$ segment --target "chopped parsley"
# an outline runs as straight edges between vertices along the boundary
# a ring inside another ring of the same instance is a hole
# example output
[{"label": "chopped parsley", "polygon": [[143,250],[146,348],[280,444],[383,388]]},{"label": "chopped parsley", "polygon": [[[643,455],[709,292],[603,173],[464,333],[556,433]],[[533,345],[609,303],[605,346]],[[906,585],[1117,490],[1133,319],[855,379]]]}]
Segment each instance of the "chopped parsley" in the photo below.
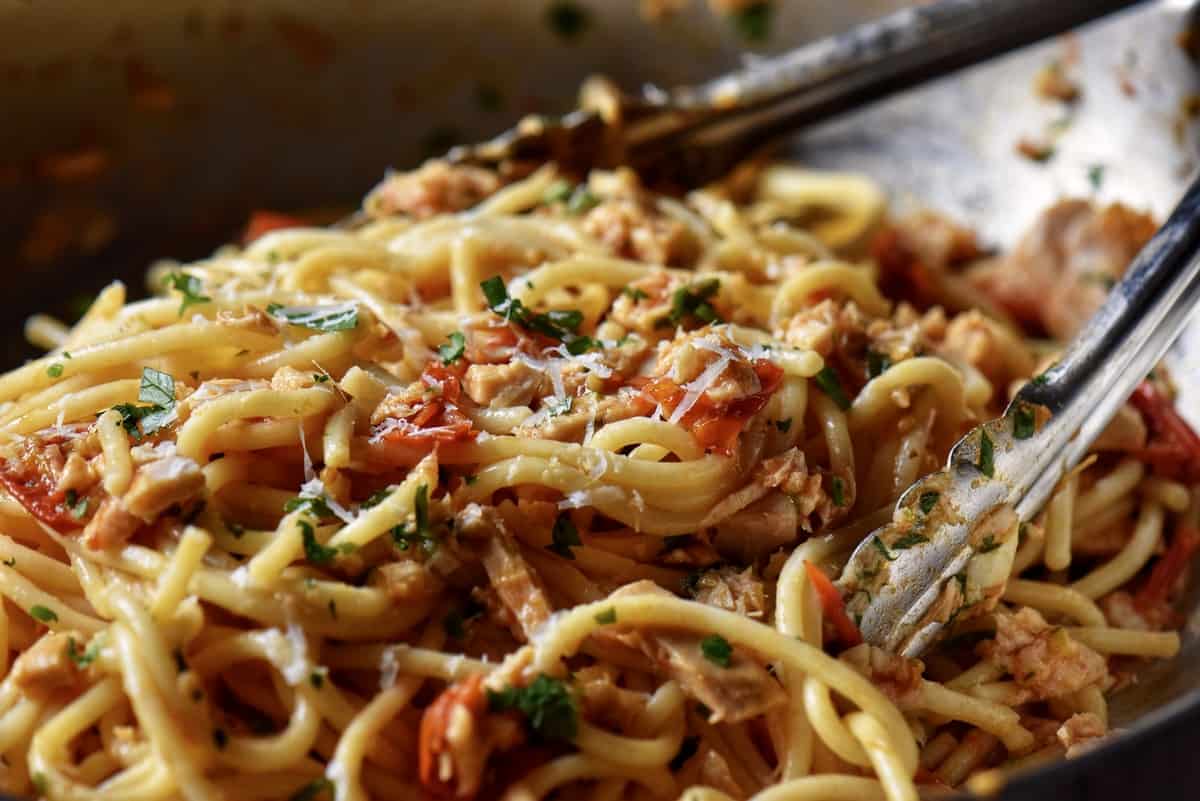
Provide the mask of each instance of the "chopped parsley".
[{"label": "chopped parsley", "polygon": [[314,373],[313,376],[314,383],[320,384],[321,383],[325,383],[331,380],[329,375],[322,373]]},{"label": "chopped parsley", "polygon": [[85,497],[80,499],[75,490],[67,490],[65,494],[64,502],[71,516],[76,520],[81,520],[86,516],[89,505],[89,498]]},{"label": "chopped parsley", "polygon": [[570,183],[563,179],[559,179],[550,184],[544,192],[542,196],[542,202],[548,205],[560,202],[566,202],[571,195],[572,187]]},{"label": "chopped parsley", "polygon": [[494,712],[518,711],[525,717],[528,728],[541,741],[570,741],[575,738],[578,728],[577,712],[575,703],[564,681],[541,674],[525,688],[508,687],[500,691],[487,690],[489,709]]},{"label": "chopped parsley", "polygon": [[1097,163],[1089,166],[1087,170],[1087,177],[1093,191],[1099,191],[1103,185],[1106,167],[1102,164]]},{"label": "chopped parsley", "polygon": [[727,668],[731,665],[732,647],[726,639],[718,634],[713,634],[704,638],[700,644],[701,652],[707,660],[723,668]]},{"label": "chopped parsley", "polygon": [[347,543],[337,547],[329,547],[324,545],[317,540],[313,526],[305,520],[298,520],[297,524],[301,529],[304,549],[306,560],[313,564],[320,565],[328,564],[340,555],[352,552],[356,547],[352,544]]},{"label": "chopped parsley", "polygon": [[559,515],[553,526],[552,533],[552,544],[548,545],[547,549],[566,559],[573,560],[574,555],[570,548],[582,545],[578,532],[568,514],[564,513]]},{"label": "chopped parsley", "polygon": [[925,536],[916,532],[908,532],[891,544],[892,551],[905,550],[917,545],[929,542],[929,539]]},{"label": "chopped parsley", "polygon": [[870,378],[875,378],[882,374],[892,366],[892,360],[886,355],[869,349],[866,353],[868,374]]},{"label": "chopped parsley", "polygon": [[838,375],[830,366],[824,366],[816,375],[814,379],[817,385],[840,409],[845,410],[849,409],[851,403],[842,386]]},{"label": "chopped parsley", "polygon": [[307,784],[295,793],[289,797],[288,801],[315,801],[323,795],[331,799],[335,799],[336,788],[332,781],[325,777],[321,777]]},{"label": "chopped parsley", "polygon": [[309,679],[311,686],[318,690],[322,689],[325,681],[325,674],[323,670],[315,670],[310,674]]},{"label": "chopped parsley", "polygon": [[883,542],[877,534],[871,538],[871,543],[883,556],[888,561],[895,561],[897,557],[889,551],[887,546]]},{"label": "chopped parsley", "polygon": [[190,305],[199,305],[211,302],[211,297],[203,294],[203,284],[198,277],[183,273],[169,273],[164,280],[164,286],[180,291],[182,298],[178,313],[181,318]]},{"label": "chopped parsley", "polygon": [[723,322],[709,301],[717,294],[720,288],[720,281],[715,277],[677,289],[673,292],[671,310],[667,316],[655,322],[657,327],[668,327],[679,324],[690,317],[705,323]]},{"label": "chopped parsley", "polygon": [[792,423],[792,419],[790,418],[783,419],[774,421],[774,425],[779,432],[786,433],[790,430]]},{"label": "chopped parsley", "polygon": [[[579,327],[583,321],[583,313],[578,310],[554,310],[544,313],[536,313],[529,309],[518,299],[510,298],[503,280],[498,276],[493,276],[480,284],[490,309],[507,320],[511,321],[532,332],[565,342],[569,353],[577,355],[596,345],[594,341],[577,333]],[[574,344],[583,339],[581,344]]]},{"label": "chopped parsley", "polygon": [[845,496],[844,491],[845,487],[843,479],[839,476],[833,475],[831,479],[830,493],[833,504],[837,507],[845,507]]},{"label": "chopped parsley", "polygon": [[36,619],[44,623],[56,622],[58,618],[57,614],[51,609],[43,605],[35,604],[29,610],[29,614]]},{"label": "chopped parsley", "polygon": [[438,355],[444,365],[450,365],[462,358],[465,350],[465,337],[462,332],[456,331],[449,334],[447,338],[448,342],[438,347]]},{"label": "chopped parsley", "polygon": [[46,372],[49,377],[54,378],[58,378],[63,374],[64,368],[61,363],[53,363],[47,367]]},{"label": "chopped parsley", "polygon": [[680,747],[677,753],[668,764],[669,769],[673,772],[679,771],[698,751],[700,738],[696,736],[686,736],[681,742]]},{"label": "chopped parsley", "polygon": [[30,780],[34,787],[41,796],[45,796],[48,790],[49,784],[48,780],[44,773],[39,771],[32,774]]},{"label": "chopped parsley", "polygon": [[16,561],[15,557],[10,557],[2,560],[2,564],[9,567],[13,567],[16,565]]},{"label": "chopped parsley", "polygon": [[318,797],[323,795],[327,795],[332,799],[335,795],[336,789],[331,781],[323,776],[314,780],[306,784],[294,793],[288,797],[288,801],[317,801]]},{"label": "chopped parsley", "polygon": [[571,194],[566,203],[566,209],[568,213],[574,216],[581,216],[599,204],[599,198],[596,197],[585,184],[580,184]]},{"label": "chopped parsley", "polygon": [[1001,547],[1002,543],[996,542],[993,535],[990,534],[984,537],[980,545],[977,549],[979,553],[988,553]]},{"label": "chopped parsley", "polygon": [[558,0],[548,7],[545,16],[546,25],[560,38],[567,41],[575,40],[585,32],[590,22],[589,12],[583,8],[568,0]]},{"label": "chopped parsley", "polygon": [[300,495],[287,501],[284,505],[283,509],[286,514],[299,511],[319,519],[324,519],[334,517],[334,513],[323,496]]},{"label": "chopped parsley", "polygon": [[305,306],[287,307],[273,303],[267,306],[267,314],[290,324],[326,332],[354,329],[358,322],[358,304],[353,302],[325,306]]},{"label": "chopped parsley", "polygon": [[422,484],[417,487],[414,496],[414,521],[411,527],[406,523],[394,527],[391,532],[394,543],[401,550],[405,551],[414,546],[418,546],[427,554],[431,554],[437,549],[437,541],[432,532],[429,520],[428,505],[429,501],[427,484]]},{"label": "chopped parsley", "polygon": [[988,433],[984,430],[980,434],[979,454],[977,466],[981,473],[990,478],[994,477],[995,468],[994,463],[994,445]]},{"label": "chopped parsley", "polygon": [[626,286],[621,291],[622,294],[630,298],[632,301],[637,302],[644,299],[648,299],[649,296],[646,292],[639,288]]},{"label": "chopped parsley", "polygon": [[608,625],[615,624],[617,620],[616,612],[614,608],[610,608],[597,613],[594,617],[596,622],[601,625]]},{"label": "chopped parsley", "polygon": [[1030,379],[1030,383],[1035,386],[1040,386],[1049,382],[1049,378],[1046,372],[1044,372]]},{"label": "chopped parsley", "polygon": [[73,637],[69,637],[66,651],[68,658],[78,666],[82,668],[91,664],[99,655],[101,642],[98,637],[86,650],[80,651],[76,641]]},{"label": "chopped parsley", "polygon": [[138,400],[149,405],[145,406],[137,406],[129,403],[119,404],[113,407],[121,416],[121,425],[133,439],[137,440],[144,436],[150,436],[172,423],[176,417],[175,382],[171,375],[146,366],[142,373]]},{"label": "chopped parsley", "polygon": [[448,636],[457,640],[462,640],[465,636],[467,622],[482,615],[485,608],[472,598],[469,598],[461,608],[451,610],[443,620],[443,629]]},{"label": "chopped parsley", "polygon": [[1033,411],[1027,405],[1021,404],[1014,409],[1013,416],[1013,434],[1016,439],[1029,439],[1035,432],[1035,420]]},{"label": "chopped parsley", "polygon": [[569,396],[565,396],[560,399],[556,397],[548,400],[545,404],[550,417],[555,417],[570,412],[573,404],[573,398]]},{"label": "chopped parsley", "polygon": [[919,498],[918,505],[922,513],[928,515],[936,506],[940,498],[940,493],[935,491],[931,491],[922,493]]},{"label": "chopped parsley", "polygon": [[759,43],[765,42],[769,38],[772,12],[771,2],[764,1],[753,3],[735,12],[729,18],[734,28],[742,38],[750,42]]}]

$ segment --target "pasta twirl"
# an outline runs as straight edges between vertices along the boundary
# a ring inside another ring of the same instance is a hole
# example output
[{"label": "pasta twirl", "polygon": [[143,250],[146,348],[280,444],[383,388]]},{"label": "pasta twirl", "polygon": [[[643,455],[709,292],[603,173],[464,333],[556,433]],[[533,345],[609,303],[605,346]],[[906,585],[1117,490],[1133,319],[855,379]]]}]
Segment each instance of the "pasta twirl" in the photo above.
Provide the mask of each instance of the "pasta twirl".
[{"label": "pasta twirl", "polygon": [[[831,579],[914,479],[937,468],[961,433],[1004,407],[1011,389],[1034,375],[1058,303],[1095,304],[1103,292],[1074,273],[1061,244],[1032,239],[1001,261],[981,262],[970,233],[934,215],[892,219],[869,178],[753,164],[729,182],[680,197],[654,194],[626,171],[569,177],[548,166],[519,181],[433,161],[416,172],[391,175],[365,201],[366,222],[354,230],[285,227],[196,263],[155,265],[152,300],[127,302],[123,286],[110,287],[74,327],[37,316],[28,333],[50,352],[0,379],[0,789],[70,801],[268,799],[307,801],[432,797],[498,799],[917,799],[926,783],[956,785],[1071,750],[1106,734],[1110,659],[1170,657],[1179,647],[1170,603],[1197,542],[1198,482],[1162,375],[1142,387],[1089,460],[1019,534],[1013,576],[1001,587],[962,582],[968,609],[924,663],[866,646]],[[1138,234],[1142,219],[1128,210],[1067,203],[1078,237]],[[962,297],[986,297],[994,316],[956,306]],[[1078,293],[1067,298],[1035,290],[1048,280]]]}]

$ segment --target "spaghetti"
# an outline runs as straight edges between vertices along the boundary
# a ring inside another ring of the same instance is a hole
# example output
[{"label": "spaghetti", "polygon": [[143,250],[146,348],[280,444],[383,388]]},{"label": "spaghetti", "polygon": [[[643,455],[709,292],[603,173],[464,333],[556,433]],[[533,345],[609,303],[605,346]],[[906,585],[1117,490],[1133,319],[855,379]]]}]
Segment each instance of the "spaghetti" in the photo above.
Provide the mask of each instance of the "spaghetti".
[{"label": "spaghetti", "polygon": [[[888,218],[881,191],[862,177],[752,164],[722,184],[678,198],[650,193],[628,172],[594,173],[578,184],[549,167],[517,179],[436,163],[388,178],[366,201],[367,222],[352,230],[307,228],[278,217],[254,227],[258,238],[195,264],[154,266],[155,299],[127,303],[124,286],[111,284],[74,327],[36,316],[27,329],[49,354],[0,377],[0,790],[67,801],[432,798],[743,799],[916,799],[922,790],[1080,749],[1108,733],[1106,700],[1143,658],[1169,657],[1179,648],[1171,602],[1197,543],[1196,437],[1172,411],[1166,375],[1151,378],[1037,520],[1021,529],[1011,580],[981,597],[923,663],[865,645],[831,580],[908,484],[939,466],[958,435],[1001,409],[1012,391],[1054,357],[1032,280],[1070,281],[1075,273],[1010,280],[1037,259],[987,263],[966,233],[934,217]],[[1073,205],[1071,219],[1083,241],[1096,218],[1118,212]]]}]

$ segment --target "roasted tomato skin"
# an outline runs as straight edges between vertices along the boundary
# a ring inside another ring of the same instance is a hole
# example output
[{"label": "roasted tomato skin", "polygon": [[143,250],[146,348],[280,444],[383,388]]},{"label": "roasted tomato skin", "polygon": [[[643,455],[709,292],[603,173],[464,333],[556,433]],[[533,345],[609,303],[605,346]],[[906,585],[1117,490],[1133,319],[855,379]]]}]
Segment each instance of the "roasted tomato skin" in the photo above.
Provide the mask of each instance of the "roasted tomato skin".
[{"label": "roasted tomato skin", "polygon": [[54,453],[61,456],[60,445],[83,436],[91,426],[69,426],[39,433],[16,442],[0,456],[0,484],[31,514],[59,532],[66,532],[80,527],[81,523],[66,506],[64,493],[58,490],[58,478],[53,459]]}]

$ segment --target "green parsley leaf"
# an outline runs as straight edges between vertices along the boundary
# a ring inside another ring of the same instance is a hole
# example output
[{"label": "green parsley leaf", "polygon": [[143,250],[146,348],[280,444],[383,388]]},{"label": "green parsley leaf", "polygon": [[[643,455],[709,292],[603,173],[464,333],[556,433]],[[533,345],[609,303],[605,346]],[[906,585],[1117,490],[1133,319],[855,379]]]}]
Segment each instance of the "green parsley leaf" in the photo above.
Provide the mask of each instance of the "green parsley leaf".
[{"label": "green parsley leaf", "polygon": [[572,187],[570,183],[563,179],[558,179],[549,185],[542,195],[542,200],[544,204],[550,205],[556,203],[567,201],[571,195]]},{"label": "green parsley leaf", "polygon": [[655,323],[659,328],[682,324],[689,316],[706,323],[722,322],[709,300],[719,293],[720,281],[716,278],[711,278],[700,282],[677,289],[672,295],[672,306],[669,315]]},{"label": "green parsley leaf", "polygon": [[53,378],[57,378],[62,375],[64,368],[61,363],[53,363],[47,367],[46,372],[49,377]]},{"label": "green parsley leaf", "polygon": [[500,691],[487,690],[489,709],[494,712],[516,710],[524,715],[529,729],[542,741],[570,741],[575,738],[578,728],[576,705],[565,683],[542,673],[525,688],[510,687]]},{"label": "green parsley leaf", "polygon": [[[553,310],[546,313],[536,313],[527,308],[517,299],[510,298],[503,280],[498,276],[494,276],[479,283],[491,310],[505,319],[513,322],[532,332],[551,338],[567,342],[568,346],[578,337],[577,330],[583,321],[583,313],[577,310]],[[584,347],[581,351],[570,351],[577,354],[588,348]]]},{"label": "green parsley leaf", "polygon": [[318,384],[325,383],[331,380],[329,375],[321,373],[314,373],[313,378],[314,382]]},{"label": "green parsley leaf", "polygon": [[735,29],[743,39],[756,43],[763,43],[769,38],[772,9],[771,3],[765,1],[751,4],[733,13],[730,18]]},{"label": "green parsley leaf", "polygon": [[1106,166],[1098,163],[1089,165],[1087,172],[1088,181],[1094,191],[1099,191],[1104,181]]},{"label": "green parsley leaf", "polygon": [[437,549],[437,540],[434,536],[430,527],[428,509],[428,485],[422,484],[417,487],[414,497],[414,522],[411,528],[407,523],[394,527],[391,532],[395,545],[402,550],[407,550],[414,545],[419,546],[427,554],[431,554]]},{"label": "green parsley leaf", "polygon": [[461,609],[452,609],[443,620],[443,628],[447,635],[456,640],[462,640],[465,636],[466,623],[471,620],[480,616],[484,611],[483,606],[473,599],[469,597]]},{"label": "green parsley leaf", "polygon": [[887,547],[879,537],[876,535],[871,538],[871,543],[883,556],[888,561],[894,561],[897,557],[889,551]]},{"label": "green parsley leaf", "polygon": [[867,362],[868,374],[870,378],[875,378],[882,374],[892,366],[892,361],[887,355],[871,350],[867,350]]},{"label": "green parsley leaf", "polygon": [[577,530],[567,513],[562,513],[557,517],[552,530],[552,544],[545,547],[562,557],[570,560],[574,560],[574,555],[570,548],[583,545]]},{"label": "green parsley leaf", "polygon": [[561,399],[556,397],[547,400],[546,405],[549,417],[555,417],[571,411],[574,399],[570,396],[565,396]]},{"label": "green parsley leaf", "polygon": [[818,372],[814,379],[817,385],[840,409],[845,410],[850,408],[851,403],[842,386],[838,375],[832,368],[827,365]]},{"label": "green parsley leaf", "polygon": [[1046,372],[1044,372],[1030,379],[1030,383],[1036,386],[1040,386],[1049,382],[1049,378]]},{"label": "green parsley leaf", "polygon": [[921,534],[910,531],[891,544],[892,551],[905,550],[917,545],[929,542],[928,538]]},{"label": "green parsley leaf", "polygon": [[279,304],[269,304],[266,310],[269,315],[293,325],[326,332],[355,329],[358,322],[358,304],[353,302],[323,306],[307,306],[285,307]]},{"label": "green parsley leaf", "polygon": [[198,277],[183,273],[177,272],[168,274],[163,281],[165,287],[172,288],[180,292],[182,297],[181,304],[179,308],[179,316],[182,317],[188,307],[192,305],[198,305],[210,302],[212,298],[203,294],[203,284]]},{"label": "green parsley leaf", "polygon": [[622,294],[628,297],[635,302],[648,298],[649,296],[646,292],[639,288],[626,286],[621,291]]},{"label": "green parsley leaf", "polygon": [[338,547],[329,547],[324,545],[317,540],[313,526],[305,520],[298,520],[297,525],[301,528],[305,557],[308,562],[317,565],[327,564],[342,554],[348,553],[354,550],[354,546],[349,544]]},{"label": "green parsley leaf", "polygon": [[701,652],[707,660],[723,668],[727,668],[731,665],[732,647],[725,638],[717,634],[713,634],[704,638],[700,644]]},{"label": "green parsley leaf", "polygon": [[577,39],[585,32],[590,22],[590,16],[587,10],[568,0],[557,0],[548,7],[545,16],[546,23],[551,30],[563,40],[570,41]]},{"label": "green parsley leaf", "polygon": [[324,795],[331,801],[335,800],[336,788],[332,781],[324,777],[321,777],[310,782],[295,793],[289,797],[288,801],[316,801]]},{"label": "green parsley leaf", "polygon": [[323,671],[319,670],[314,670],[310,675],[309,679],[311,686],[318,690],[322,689],[325,681],[325,675]]},{"label": "green parsley leaf", "polygon": [[997,549],[1004,543],[996,542],[993,535],[990,534],[985,536],[977,550],[980,553],[988,553]]},{"label": "green parsley leaf", "polygon": [[616,623],[617,619],[617,615],[614,608],[610,608],[597,613],[594,618],[596,622],[601,625],[608,625]]},{"label": "green parsley leaf", "polygon": [[922,493],[919,498],[918,505],[922,513],[927,515],[935,508],[940,498],[940,493],[935,491],[931,491]]},{"label": "green parsley leaf", "polygon": [[834,505],[837,507],[845,507],[845,498],[844,493],[845,487],[843,479],[837,475],[831,475],[831,481],[830,494]]},{"label": "green parsley leaf", "polygon": [[56,622],[58,618],[57,614],[51,609],[42,605],[38,604],[32,606],[29,610],[30,615],[36,619],[44,623]]},{"label": "green parsley leaf", "polygon": [[1030,438],[1035,432],[1035,419],[1033,411],[1027,405],[1021,404],[1016,407],[1013,412],[1013,433],[1014,437],[1021,440]]},{"label": "green parsley leaf", "polygon": [[572,193],[566,204],[566,209],[568,213],[574,216],[579,216],[585,213],[600,203],[599,199],[590,190],[585,184],[580,184]]},{"label": "green parsley leaf", "polygon": [[334,513],[328,505],[325,496],[300,495],[287,501],[284,505],[283,509],[285,513],[291,513],[299,510],[318,519],[324,519],[334,517]]},{"label": "green parsley leaf", "polygon": [[789,431],[792,424],[792,418],[783,419],[774,421],[774,424],[778,431],[785,433]]},{"label": "green parsley leaf", "polygon": [[69,659],[81,668],[90,665],[99,655],[101,643],[100,639],[96,637],[87,649],[82,651],[78,649],[77,641],[72,637],[69,637],[66,652]]},{"label": "green parsley leaf", "polygon": [[448,366],[462,358],[465,350],[465,337],[462,332],[456,331],[449,334],[447,338],[448,342],[438,347],[438,354],[443,364]]},{"label": "green parsley leaf", "polygon": [[583,335],[580,335],[569,338],[565,346],[568,353],[572,355],[580,355],[590,350],[602,347],[601,343],[588,336]]},{"label": "green parsley leaf", "polygon": [[994,445],[990,437],[984,429],[980,434],[979,456],[977,466],[981,473],[990,478],[994,477],[995,468],[994,465]]}]

